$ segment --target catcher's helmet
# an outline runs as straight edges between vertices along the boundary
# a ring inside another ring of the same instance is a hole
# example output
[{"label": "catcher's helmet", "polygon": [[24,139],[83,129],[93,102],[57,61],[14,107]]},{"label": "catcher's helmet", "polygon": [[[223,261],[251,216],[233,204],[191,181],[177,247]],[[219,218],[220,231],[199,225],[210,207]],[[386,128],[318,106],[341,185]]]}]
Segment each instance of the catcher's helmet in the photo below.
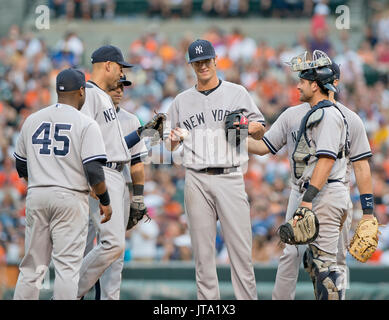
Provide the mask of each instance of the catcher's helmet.
[{"label": "catcher's helmet", "polygon": [[336,78],[336,77],[335,73],[331,67],[330,67],[324,66],[326,67],[322,67],[300,71],[299,76],[300,78],[317,82],[319,86],[334,92],[337,92],[337,90],[333,83]]},{"label": "catcher's helmet", "polygon": [[337,90],[333,83],[334,80],[339,78],[338,73],[336,69],[331,60],[325,52],[319,50],[315,50],[312,54],[312,58],[307,51],[291,59],[291,61],[285,64],[289,65],[292,71],[299,71],[299,78],[306,79],[312,81],[316,81],[321,88],[336,92]]}]

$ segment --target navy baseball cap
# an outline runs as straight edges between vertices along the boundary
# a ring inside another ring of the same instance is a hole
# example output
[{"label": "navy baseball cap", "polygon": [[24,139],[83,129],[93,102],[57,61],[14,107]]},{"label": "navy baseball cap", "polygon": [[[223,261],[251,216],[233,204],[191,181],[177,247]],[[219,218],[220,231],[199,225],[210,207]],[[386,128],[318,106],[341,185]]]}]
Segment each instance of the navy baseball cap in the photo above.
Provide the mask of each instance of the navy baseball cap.
[{"label": "navy baseball cap", "polygon": [[123,86],[129,86],[133,83],[131,81],[127,80],[125,74],[124,76],[120,78],[118,82],[123,84]]},{"label": "navy baseball cap", "polygon": [[199,39],[197,39],[197,40],[191,43],[188,49],[189,60],[188,63],[191,63],[197,61],[210,59],[216,57],[215,50],[213,46],[210,41]]},{"label": "navy baseball cap", "polygon": [[62,92],[75,91],[80,89],[81,88],[86,86],[85,77],[84,73],[76,69],[72,68],[68,68],[68,69],[63,70],[57,75],[56,80],[56,89],[58,92]]},{"label": "navy baseball cap", "polygon": [[122,67],[127,68],[133,67],[134,66],[130,64],[126,62],[125,62],[121,51],[120,49],[114,46],[110,45],[106,45],[99,48],[92,53],[91,60],[92,64],[100,62],[104,62],[109,61],[115,62],[121,65]]}]

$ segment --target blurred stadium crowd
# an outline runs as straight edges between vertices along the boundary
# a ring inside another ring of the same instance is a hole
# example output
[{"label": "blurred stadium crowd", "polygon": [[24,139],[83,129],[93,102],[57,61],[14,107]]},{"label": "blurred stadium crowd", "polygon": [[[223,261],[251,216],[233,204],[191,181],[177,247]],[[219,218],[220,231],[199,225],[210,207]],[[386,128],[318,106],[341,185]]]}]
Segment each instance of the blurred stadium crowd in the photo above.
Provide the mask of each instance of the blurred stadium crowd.
[{"label": "blurred stadium crowd", "polygon": [[[363,39],[354,50],[347,31],[341,33],[341,45],[335,46],[329,39],[325,12],[316,12],[312,17],[312,27],[308,34],[298,34],[294,46],[281,45],[274,48],[264,41],[258,43],[237,28],[228,32],[213,27],[201,36],[211,41],[217,50],[219,78],[241,84],[249,90],[265,117],[269,127],[284,109],[299,103],[296,78],[282,63],[305,50],[320,49],[326,51],[341,67],[340,101],[358,113],[364,122],[374,155],[370,162],[373,175],[376,214],[381,224],[387,224],[389,220],[389,85],[389,8],[373,15],[366,28]],[[18,264],[24,252],[24,227],[26,184],[18,178],[12,153],[23,121],[30,114],[56,101],[55,78],[60,69],[70,66],[79,66],[89,77],[90,65],[79,65],[83,58],[85,49],[82,39],[74,32],[65,34],[54,47],[48,47],[44,41],[27,32],[21,32],[17,26],[12,26],[7,35],[0,39],[0,264]],[[184,211],[184,169],[178,165],[150,163],[146,165],[145,201],[152,219],[149,223],[140,223],[127,234],[127,247],[124,261],[153,261],[192,260],[192,254]],[[134,84],[126,89],[121,107],[136,114],[142,122],[150,120],[154,110],[166,112],[172,100],[176,95],[194,84],[194,75],[186,60],[186,50],[193,38],[183,37],[178,44],[172,44],[166,35],[154,32],[141,35],[129,45],[127,55],[129,61],[136,65],[127,76]],[[282,150],[277,156],[251,156],[245,176],[246,190],[250,200],[253,236],[253,256],[256,263],[276,263],[282,251],[276,232],[279,225],[283,222],[289,193],[288,183],[290,172],[289,163],[285,154]],[[369,263],[389,264],[389,226],[381,228],[379,248]],[[354,227],[361,214],[359,203],[359,195],[353,179],[351,190],[354,207]],[[216,241],[219,263],[229,262],[221,232]],[[150,149],[154,157],[168,161],[171,156],[163,147],[157,146]]]},{"label": "blurred stadium crowd", "polygon": [[264,17],[310,17],[314,9],[323,12],[329,12],[329,9],[341,4],[345,4],[348,1],[340,0],[49,0],[48,3],[56,18],[64,18],[68,19],[79,18],[87,20],[92,19],[111,19],[115,17],[116,13],[121,14],[129,8],[134,11],[146,13],[149,17],[157,16],[165,19],[173,17],[183,17],[188,18],[198,14],[216,18],[237,17],[244,17],[250,15],[260,15]]}]

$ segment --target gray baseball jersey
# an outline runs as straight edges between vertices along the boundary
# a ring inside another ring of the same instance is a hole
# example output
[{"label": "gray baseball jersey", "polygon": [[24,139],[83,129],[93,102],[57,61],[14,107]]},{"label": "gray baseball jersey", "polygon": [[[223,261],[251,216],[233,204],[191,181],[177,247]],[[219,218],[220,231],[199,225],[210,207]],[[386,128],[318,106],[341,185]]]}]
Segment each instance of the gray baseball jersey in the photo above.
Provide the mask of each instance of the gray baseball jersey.
[{"label": "gray baseball jersey", "polygon": [[[62,104],[55,104],[40,110],[27,118],[22,128],[15,151],[15,157],[23,161],[27,161],[28,175],[28,188],[52,186],[58,186],[72,190],[85,192],[89,190],[88,184],[84,173],[83,164],[96,159],[107,159],[104,144],[99,143],[103,141],[101,132],[96,122],[78,111],[74,107]],[[91,143],[91,141],[96,141],[96,143]]]},{"label": "gray baseball jersey", "polygon": [[193,87],[179,94],[174,100],[168,112],[167,123],[167,130],[165,135],[169,133],[171,128],[179,127],[188,130],[190,134],[190,138],[185,138],[183,146],[183,165],[188,168],[192,168],[197,170],[209,167],[227,167],[240,166],[243,162],[248,160],[247,154],[238,154],[235,148],[230,147],[226,139],[225,126],[225,117],[233,111],[240,109],[244,109],[244,113],[250,121],[258,121],[265,124],[264,118],[247,90],[242,86],[226,81],[222,81],[218,88],[213,93],[206,96]]},{"label": "gray baseball jersey", "polygon": [[[89,198],[91,216],[95,223],[96,231],[99,235],[99,243],[84,258],[80,273],[80,278],[78,292],[79,299],[86,294],[94,285],[101,276],[102,283],[111,276],[116,279],[110,288],[109,299],[119,299],[122,264],[118,265],[113,264],[123,255],[124,250],[126,226],[128,219],[128,205],[125,201],[126,186],[122,173],[116,169],[116,165],[111,167],[104,167],[107,188],[111,199],[112,215],[110,220],[103,224],[100,223],[101,217],[99,211],[93,210],[94,207],[98,207],[96,199]],[[130,161],[131,157],[125,141],[119,120],[113,103],[110,96],[104,91],[91,81],[88,81],[86,88],[86,99],[81,111],[97,121],[100,127],[103,136],[107,154],[108,162],[122,162],[126,163]]]},{"label": "gray baseball jersey", "polygon": [[[110,300],[108,299],[118,300],[120,296],[121,273],[124,261],[124,252],[119,258],[115,260],[105,272],[100,276],[101,298],[103,300]],[[96,233],[98,222],[96,217],[99,217],[99,202],[91,198],[90,203],[92,214],[91,222],[89,223],[88,238],[85,255],[89,253],[93,248],[93,243]],[[116,111],[117,117],[124,132],[131,132],[137,129],[140,125],[138,118],[134,115],[122,109],[118,108]],[[130,170],[127,163],[122,172],[124,179],[120,181],[123,186],[124,198],[123,197],[124,213],[124,218],[123,220],[125,225],[127,224],[130,206],[130,197],[128,188],[125,184],[131,182]],[[129,150],[132,160],[138,157],[142,158],[147,155],[148,152],[143,140]]]},{"label": "gray baseball jersey", "polygon": [[[94,83],[88,80],[85,92],[86,92],[86,97],[85,102],[81,109],[81,112],[96,120],[100,127],[100,129],[104,138],[108,162],[130,162],[130,156],[117,115],[114,105],[109,95]],[[125,132],[123,133],[127,134],[130,132]]]},{"label": "gray baseball jersey", "polygon": [[51,260],[55,266],[54,299],[76,299],[80,269],[87,236],[88,210],[87,192],[89,188],[82,164],[97,159],[106,159],[104,144],[100,130],[96,122],[78,111],[73,107],[63,104],[56,104],[43,109],[33,114],[27,118],[23,126],[16,146],[15,157],[23,161],[27,161],[28,177],[28,190],[26,204],[26,222],[25,255],[21,262],[19,276],[14,295],[14,299],[38,299],[42,280]]},{"label": "gray baseball jersey", "polygon": [[252,261],[252,236],[249,206],[242,173],[240,169],[236,172],[231,171],[212,174],[197,171],[209,167],[218,167],[225,168],[241,166],[248,157],[246,152],[246,159],[236,153],[226,140],[225,125],[225,118],[229,113],[238,109],[242,109],[249,120],[264,122],[263,116],[244,87],[223,80],[219,86],[206,94],[198,91],[194,86],[178,95],[174,100],[168,112],[168,121],[172,128],[178,127],[188,130],[190,134],[184,139],[183,158],[183,165],[187,168],[185,178],[185,206],[196,266],[196,273],[197,295],[198,299],[220,299],[216,269],[216,253],[215,245],[217,220],[219,219],[231,262],[231,277],[235,295],[237,299],[257,299],[256,284]]},{"label": "gray baseball jersey", "polygon": [[[264,135],[263,140],[272,154],[276,154],[283,146],[286,146],[291,168],[293,168],[293,161],[291,157],[293,153],[300,124],[302,117],[310,110],[310,106],[307,102],[300,105],[291,107],[290,107],[283,112]],[[350,161],[348,164],[347,172],[345,176],[344,182],[347,183],[350,181],[350,175],[352,168],[350,163],[367,157],[371,157],[372,155],[369,143],[363,123],[359,116],[354,112],[337,101],[337,105],[346,118],[348,125],[350,144],[350,152],[348,157]],[[292,171],[290,180],[292,185],[298,186],[298,182]]]},{"label": "gray baseball jersey", "polygon": [[[289,160],[292,167],[293,163],[291,158],[294,148],[300,121],[305,114],[309,111],[310,107],[308,103],[289,108],[279,116],[277,120],[265,134],[263,140],[273,155],[285,145],[289,156]],[[283,254],[280,258],[275,285],[273,292],[273,299],[293,299],[295,295],[296,282],[299,268],[305,247],[299,245],[298,252],[294,246],[286,245]],[[350,151],[345,182],[347,185],[350,180],[350,175],[352,168],[351,161],[355,161],[372,155],[364,127],[363,123],[357,114],[338,102],[337,105],[344,115],[348,124],[350,144]],[[348,243],[348,234],[351,223],[352,213],[351,215],[352,204],[348,195],[348,214],[343,226],[342,232],[339,239],[338,246],[337,262],[342,269],[345,281],[347,280],[345,264],[346,250]],[[292,171],[291,176],[291,184],[292,188],[288,203],[288,207],[286,216],[286,220],[290,219],[300,203],[302,195],[299,191],[297,182]]]}]

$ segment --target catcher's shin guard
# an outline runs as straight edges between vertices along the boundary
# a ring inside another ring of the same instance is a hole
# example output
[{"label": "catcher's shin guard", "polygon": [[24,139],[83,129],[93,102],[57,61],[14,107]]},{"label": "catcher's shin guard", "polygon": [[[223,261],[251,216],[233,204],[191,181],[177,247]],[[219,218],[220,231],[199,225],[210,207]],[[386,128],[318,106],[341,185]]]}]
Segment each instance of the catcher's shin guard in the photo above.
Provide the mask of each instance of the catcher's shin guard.
[{"label": "catcher's shin guard", "polygon": [[325,259],[331,258],[332,255],[318,249],[314,245],[309,245],[304,254],[303,260],[304,268],[309,274],[313,283],[315,296],[316,300],[341,300],[344,295],[343,292],[344,290],[342,280],[342,276],[337,267],[335,261]]}]

